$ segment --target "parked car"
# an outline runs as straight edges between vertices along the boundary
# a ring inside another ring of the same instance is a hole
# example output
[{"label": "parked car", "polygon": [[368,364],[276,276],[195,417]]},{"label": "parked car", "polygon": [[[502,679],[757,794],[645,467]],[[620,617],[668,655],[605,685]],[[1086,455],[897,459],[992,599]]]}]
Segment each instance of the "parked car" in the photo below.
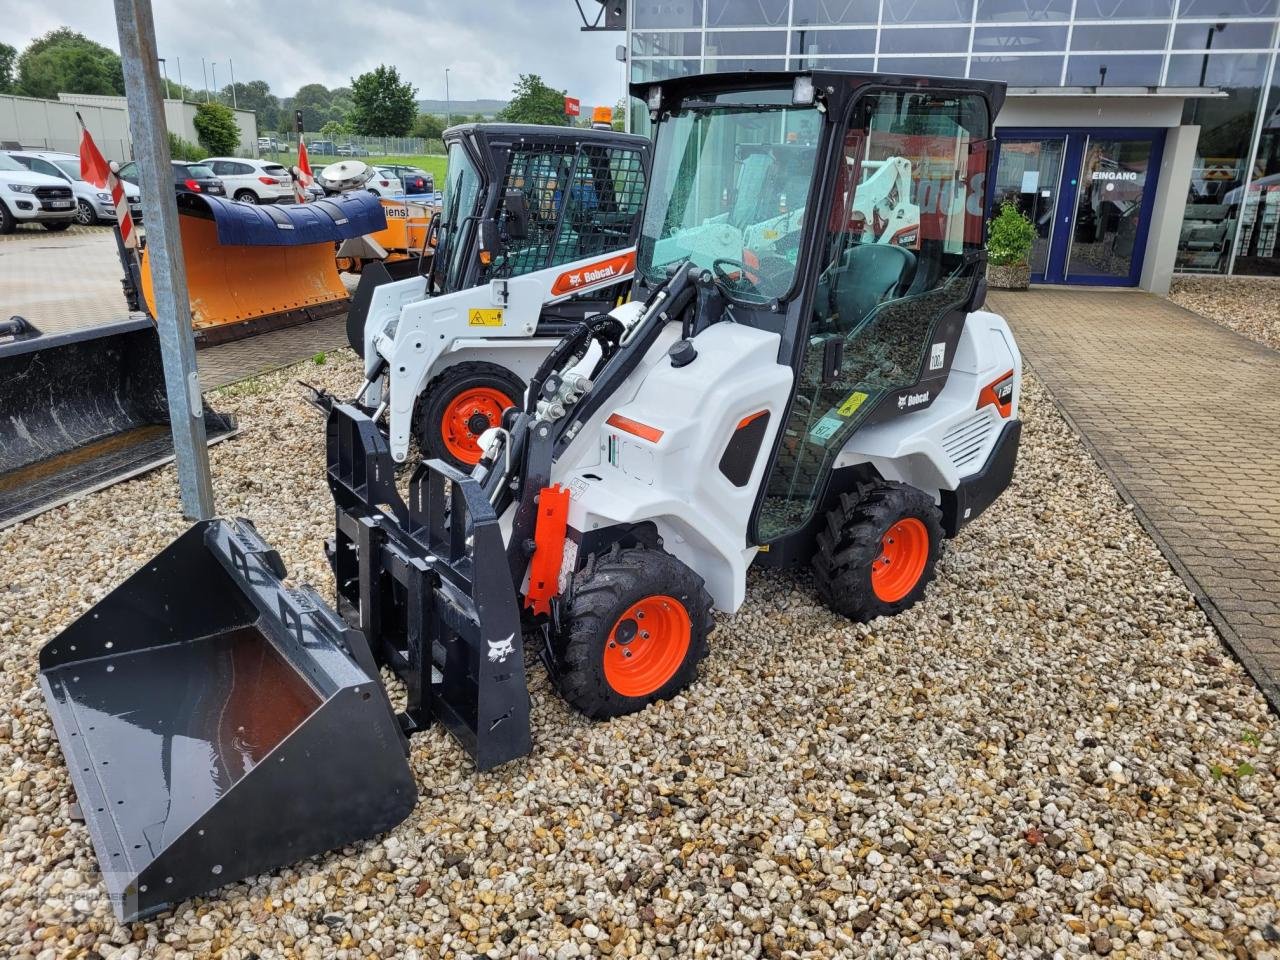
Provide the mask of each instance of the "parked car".
[{"label": "parked car", "polygon": [[401,191],[407,195],[430,194],[435,193],[435,183],[433,174],[420,168],[404,165],[389,165],[378,168],[400,181]]},{"label": "parked car", "polygon": [[398,178],[391,172],[381,167],[375,167],[373,175],[366,184],[367,190],[377,196],[392,199],[403,193],[402,185]]},{"label": "parked car", "polygon": [[33,172],[12,157],[0,153],[0,234],[12,233],[17,224],[39,222],[52,232],[64,230],[76,220],[76,204],[71,187],[64,179]]},{"label": "parked car", "polygon": [[337,155],[349,157],[361,157],[370,156],[369,152],[366,148],[349,143],[337,146]]},{"label": "parked car", "polygon": [[338,152],[336,146],[332,140],[316,140],[306,146],[309,154],[320,155],[336,156]]},{"label": "parked car", "polygon": [[[225,196],[226,192],[223,185],[210,168],[202,163],[179,161],[171,161],[175,188],[178,194],[191,193]],[[130,184],[139,185],[140,172],[136,161],[130,161],[119,167],[118,176]]]},{"label": "parked car", "polygon": [[270,152],[288,152],[289,146],[287,142],[282,142],[274,137],[259,137],[257,142],[259,151]]},{"label": "parked car", "polygon": [[292,178],[288,170],[283,166],[273,161],[231,157],[217,157],[201,160],[201,165],[209,167],[221,181],[228,196],[239,202],[270,204],[293,202]]},{"label": "parked car", "polygon": [[[105,221],[114,223],[118,217],[111,193],[107,190],[81,179],[79,157],[73,154],[38,151],[10,151],[8,155],[33,172],[56,178],[70,185],[76,203],[75,221],[82,225],[95,225]],[[127,182],[123,185],[133,220],[140,223],[142,219],[140,192],[137,186]]]}]

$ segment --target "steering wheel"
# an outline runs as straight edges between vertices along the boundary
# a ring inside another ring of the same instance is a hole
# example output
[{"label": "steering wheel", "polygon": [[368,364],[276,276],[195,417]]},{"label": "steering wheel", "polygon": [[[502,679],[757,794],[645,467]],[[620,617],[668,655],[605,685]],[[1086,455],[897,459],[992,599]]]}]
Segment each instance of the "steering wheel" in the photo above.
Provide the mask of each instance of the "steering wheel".
[{"label": "steering wheel", "polygon": [[[761,286],[771,286],[770,281],[782,274],[790,272],[794,266],[786,258],[773,255],[764,255],[756,267],[749,267],[741,261],[725,257],[716,258],[712,264],[712,269],[721,279],[731,283],[739,279],[746,280],[760,296],[777,296],[766,292]],[[723,269],[722,263],[737,268],[737,277],[733,276]]]}]

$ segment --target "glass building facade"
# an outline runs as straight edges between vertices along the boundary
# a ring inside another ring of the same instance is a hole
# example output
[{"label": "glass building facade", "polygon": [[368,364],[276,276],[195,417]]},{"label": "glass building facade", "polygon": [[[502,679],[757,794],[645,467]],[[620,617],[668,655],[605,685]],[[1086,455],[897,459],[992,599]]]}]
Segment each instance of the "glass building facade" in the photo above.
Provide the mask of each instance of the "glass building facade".
[{"label": "glass building facade", "polygon": [[[628,6],[628,47],[632,80],[641,81],[712,71],[824,68],[995,79],[1017,88],[1095,88],[1217,88],[1224,96],[1186,98],[1182,123],[1201,127],[1175,267],[1182,272],[1280,274],[1280,78],[1276,70],[1280,0],[633,0]],[[647,117],[637,109],[632,124],[640,127]]]}]

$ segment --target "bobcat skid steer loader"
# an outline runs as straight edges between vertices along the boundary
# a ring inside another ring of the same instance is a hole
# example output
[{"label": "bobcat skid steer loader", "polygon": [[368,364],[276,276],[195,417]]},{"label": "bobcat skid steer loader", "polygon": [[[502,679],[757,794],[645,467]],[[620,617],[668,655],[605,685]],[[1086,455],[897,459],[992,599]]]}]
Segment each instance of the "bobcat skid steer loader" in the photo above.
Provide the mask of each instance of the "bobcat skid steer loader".
[{"label": "bobcat skid steer loader", "polygon": [[[283,563],[246,520],[216,519],[198,524],[41,650],[41,684],[104,875],[121,917],[139,917],[221,884],[379,833],[408,815],[416,799],[407,738],[439,721],[483,770],[528,753],[531,739],[522,639],[532,633],[557,691],[590,718],[624,715],[690,685],[709,646],[713,607],[731,613],[743,602],[751,562],[810,564],[824,602],[857,620],[899,612],[922,598],[945,540],[990,505],[1011,480],[1019,442],[1020,357],[1006,322],[984,310],[984,202],[992,118],[1003,100],[1002,84],[820,71],[700,75],[635,87],[655,121],[653,177],[637,248],[635,299],[576,323],[534,370],[522,401],[479,438],[484,455],[468,474],[439,459],[419,461],[401,497],[393,447],[376,420],[354,404],[332,404],[327,419],[327,476],[335,507],[335,535],[326,548],[336,580],[336,611],[313,590],[287,588]],[[881,243],[857,200],[870,162],[911,157],[910,189],[921,220],[913,243]],[[380,678],[386,669],[403,681],[404,708],[394,709]],[[747,211],[734,192],[747,162],[753,164]]]},{"label": "bobcat skid steer loader", "polygon": [[476,439],[522,397],[527,379],[573,321],[613,307],[625,294],[634,266],[634,245],[645,188],[649,140],[611,131],[509,124],[468,124],[447,129],[448,169],[441,213],[433,219],[424,249],[434,248],[429,274],[395,281],[375,263],[365,267],[348,322],[348,339],[364,360],[369,384],[357,399],[371,411],[386,403],[393,455],[399,463],[407,458],[411,430],[425,453],[469,470],[482,456]]}]

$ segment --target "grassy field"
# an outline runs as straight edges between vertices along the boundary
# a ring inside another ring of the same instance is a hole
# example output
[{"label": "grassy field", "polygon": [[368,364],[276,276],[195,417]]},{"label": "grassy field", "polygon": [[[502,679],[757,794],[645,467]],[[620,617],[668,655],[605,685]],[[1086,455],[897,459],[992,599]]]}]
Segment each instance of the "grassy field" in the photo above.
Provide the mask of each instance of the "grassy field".
[{"label": "grassy field", "polygon": [[[441,155],[359,157],[352,158],[313,154],[308,156],[313,167],[320,166],[346,159],[356,159],[374,166],[391,164],[415,166],[432,173],[435,177],[438,189],[442,189],[446,168],[446,157]],[[270,155],[271,160],[290,168],[296,161],[296,154],[278,153]]]}]

